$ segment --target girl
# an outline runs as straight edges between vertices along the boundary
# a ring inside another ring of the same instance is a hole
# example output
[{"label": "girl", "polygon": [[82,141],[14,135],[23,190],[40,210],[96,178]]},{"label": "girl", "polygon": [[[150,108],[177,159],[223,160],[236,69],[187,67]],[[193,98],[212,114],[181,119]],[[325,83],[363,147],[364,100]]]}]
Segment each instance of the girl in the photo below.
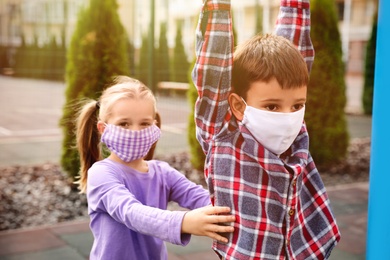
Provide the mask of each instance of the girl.
[{"label": "girl", "polygon": [[[148,161],[144,159],[151,147],[160,138],[160,130],[156,125],[156,101],[151,91],[141,82],[122,76],[115,79],[113,85],[105,90],[98,101],[89,101],[81,108],[77,121],[77,146],[79,151],[81,164],[81,177],[79,181],[80,191],[87,194],[89,215],[91,220],[90,225],[94,238],[90,259],[167,259],[167,250],[163,241],[184,246],[189,243],[190,234],[207,236],[224,242],[228,241],[216,232],[232,232],[234,227],[219,225],[217,223],[234,221],[234,217],[229,215],[216,215],[228,213],[230,209],[226,207],[211,207],[208,192],[199,185],[195,185],[182,174],[164,162],[153,160]],[[167,211],[168,201],[174,201],[183,207],[194,210],[190,211]],[[110,151],[108,158],[102,159],[100,140]]]}]

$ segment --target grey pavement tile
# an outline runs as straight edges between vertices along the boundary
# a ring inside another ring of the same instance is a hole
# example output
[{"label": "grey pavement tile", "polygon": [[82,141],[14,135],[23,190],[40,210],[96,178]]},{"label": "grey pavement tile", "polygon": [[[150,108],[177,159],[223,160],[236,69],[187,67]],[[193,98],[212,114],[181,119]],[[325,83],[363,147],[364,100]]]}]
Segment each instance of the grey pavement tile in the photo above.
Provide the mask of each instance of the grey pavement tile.
[{"label": "grey pavement tile", "polygon": [[214,254],[215,254],[211,248],[212,244],[212,240],[206,237],[192,236],[190,243],[186,246],[182,246],[174,245],[170,243],[166,243],[168,251],[174,254],[178,255],[191,254],[201,252],[210,252]]},{"label": "grey pavement tile", "polygon": [[60,237],[70,246],[86,258],[88,258],[91,249],[93,244],[93,236],[91,232],[83,232],[81,233],[69,234],[61,235]]},{"label": "grey pavement tile", "polygon": [[331,205],[333,211],[336,216],[343,215],[349,215],[358,214],[362,213],[367,212],[367,203],[359,201],[354,203],[347,203],[344,201],[339,201],[334,199],[330,199]]},{"label": "grey pavement tile", "polygon": [[351,254],[351,253],[340,250],[336,247],[332,252],[331,255],[328,260],[366,260],[365,253],[361,254]]},{"label": "grey pavement tile", "polygon": [[[189,254],[180,256],[180,259],[185,260],[219,260],[219,257],[213,252],[198,252],[200,253]],[[171,260],[170,258],[169,260]]]},{"label": "grey pavement tile", "polygon": [[70,247],[66,246],[54,249],[44,250],[22,254],[18,254],[5,256],[0,256],[0,260],[54,260],[52,259],[61,260],[83,260],[87,259],[79,254],[77,251]]}]

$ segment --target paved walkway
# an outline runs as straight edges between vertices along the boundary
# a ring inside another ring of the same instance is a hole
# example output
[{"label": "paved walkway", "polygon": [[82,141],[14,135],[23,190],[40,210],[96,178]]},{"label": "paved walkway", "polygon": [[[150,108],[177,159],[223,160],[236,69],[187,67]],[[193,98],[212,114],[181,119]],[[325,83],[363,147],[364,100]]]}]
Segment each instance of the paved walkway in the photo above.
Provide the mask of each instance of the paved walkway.
[{"label": "paved walkway", "polygon": [[[0,260],[37,260],[88,259],[88,255],[92,246],[93,238],[88,226],[89,219],[82,219],[77,221],[65,222],[57,225],[7,231],[0,232]],[[328,192],[342,235],[342,239],[338,245],[333,251],[330,260],[361,260],[365,259],[365,248],[367,217],[368,183],[356,183],[354,184],[329,187]],[[167,244],[170,260],[191,260],[218,259],[210,248],[211,239],[193,236],[190,244],[184,247]]]},{"label": "paved walkway", "polygon": [[[0,260],[38,260],[87,259],[93,240],[92,235],[88,227],[89,219],[81,219],[74,221],[61,223],[56,225],[5,231],[0,232]],[[342,233],[341,243],[334,249],[330,260],[356,260],[365,259],[367,216],[368,190],[369,183],[355,183],[355,184],[327,187],[332,206]],[[351,137],[371,137],[371,118],[360,116],[361,110],[360,102],[362,79],[350,77],[347,80],[347,90],[348,102],[346,110],[349,114],[348,121]],[[189,245],[183,247],[167,244],[170,260],[189,260],[218,259],[210,248],[211,240],[207,238],[193,236]],[[167,132],[171,131],[173,135],[177,136],[177,125],[172,124]],[[0,126],[0,135],[7,135],[12,132]],[[0,111],[0,118],[5,114],[11,115],[5,108],[3,115]],[[2,146],[7,144],[3,140],[4,144],[0,143],[0,148],[6,148]],[[26,102],[30,102],[31,98],[26,97]],[[1,82],[5,79],[0,77]],[[12,117],[7,119],[12,121]]]}]

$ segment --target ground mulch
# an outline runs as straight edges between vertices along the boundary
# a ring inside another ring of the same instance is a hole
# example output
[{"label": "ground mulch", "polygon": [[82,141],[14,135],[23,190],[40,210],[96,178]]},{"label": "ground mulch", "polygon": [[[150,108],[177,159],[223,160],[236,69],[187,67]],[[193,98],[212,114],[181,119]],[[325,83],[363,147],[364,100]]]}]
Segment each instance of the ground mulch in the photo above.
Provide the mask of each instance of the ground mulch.
[{"label": "ground mulch", "polygon": [[[24,166],[19,165],[4,167],[0,167],[0,230],[16,229],[33,226],[53,224],[88,217],[86,196],[71,188],[70,182],[58,164],[46,163],[48,164]],[[369,180],[370,146],[371,145],[370,138],[353,139],[350,144],[347,157],[344,161],[320,172],[326,187],[335,185],[359,182],[365,182]],[[184,174],[191,180],[197,183],[204,185],[203,174],[193,169],[190,162],[188,153],[181,153],[157,158],[166,161]]]}]

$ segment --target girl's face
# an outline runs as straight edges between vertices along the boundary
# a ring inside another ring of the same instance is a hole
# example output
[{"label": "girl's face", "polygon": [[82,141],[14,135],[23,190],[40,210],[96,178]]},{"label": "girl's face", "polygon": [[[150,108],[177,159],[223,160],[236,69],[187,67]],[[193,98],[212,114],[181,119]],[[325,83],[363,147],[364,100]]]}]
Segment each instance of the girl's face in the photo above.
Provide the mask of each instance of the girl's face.
[{"label": "girl's face", "polygon": [[[154,123],[154,106],[153,101],[145,99],[135,99],[125,98],[117,101],[112,107],[110,115],[108,120],[106,123],[111,124],[122,127],[126,129],[133,130],[141,130],[150,126]],[[101,122],[102,126],[99,127],[99,122],[98,127],[101,132],[104,130],[104,123]]]}]

